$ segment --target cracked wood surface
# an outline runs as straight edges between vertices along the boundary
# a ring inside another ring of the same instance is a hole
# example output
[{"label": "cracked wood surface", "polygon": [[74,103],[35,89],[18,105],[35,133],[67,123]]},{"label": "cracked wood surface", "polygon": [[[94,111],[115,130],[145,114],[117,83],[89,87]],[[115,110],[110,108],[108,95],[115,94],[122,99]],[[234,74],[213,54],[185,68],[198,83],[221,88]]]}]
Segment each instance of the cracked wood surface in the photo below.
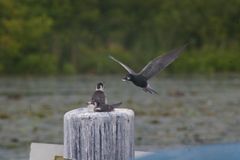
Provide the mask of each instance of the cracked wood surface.
[{"label": "cracked wood surface", "polygon": [[77,160],[134,160],[134,112],[129,109],[118,108],[111,112],[92,112],[85,108],[80,108],[67,112],[64,116],[64,158],[68,159]]}]

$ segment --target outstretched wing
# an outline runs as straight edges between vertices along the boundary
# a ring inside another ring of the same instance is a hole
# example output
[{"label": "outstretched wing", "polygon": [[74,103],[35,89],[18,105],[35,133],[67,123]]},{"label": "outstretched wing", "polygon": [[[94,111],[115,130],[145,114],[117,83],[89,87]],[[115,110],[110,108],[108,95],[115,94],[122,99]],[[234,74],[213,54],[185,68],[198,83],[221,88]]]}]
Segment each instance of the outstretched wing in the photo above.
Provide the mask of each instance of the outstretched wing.
[{"label": "outstretched wing", "polygon": [[148,79],[149,79],[155,75],[157,73],[162,70],[174,61],[180,54],[185,48],[188,44],[187,44],[183,46],[183,47],[175,49],[170,51],[166,54],[162,56],[160,56],[154,59],[147,64],[138,74],[142,75],[143,76]]},{"label": "outstretched wing", "polygon": [[109,58],[113,60],[119,64],[123,67],[129,72],[127,73],[134,74],[136,73],[130,68],[126,65],[121,62],[110,55],[109,54]]}]

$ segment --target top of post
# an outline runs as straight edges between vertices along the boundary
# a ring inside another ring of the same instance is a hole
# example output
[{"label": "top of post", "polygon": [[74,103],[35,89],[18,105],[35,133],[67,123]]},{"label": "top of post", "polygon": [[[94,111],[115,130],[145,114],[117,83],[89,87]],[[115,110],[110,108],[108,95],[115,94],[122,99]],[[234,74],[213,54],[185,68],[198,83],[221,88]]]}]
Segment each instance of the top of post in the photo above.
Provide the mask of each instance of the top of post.
[{"label": "top of post", "polygon": [[124,108],[117,108],[110,112],[99,112],[89,111],[89,109],[87,108],[79,108],[72,110],[65,113],[64,117],[66,118],[75,117],[87,117],[85,118],[89,117],[93,118],[94,117],[101,117],[118,116],[122,116],[120,115],[125,116],[123,115],[128,116],[134,116],[134,114],[133,110]]}]

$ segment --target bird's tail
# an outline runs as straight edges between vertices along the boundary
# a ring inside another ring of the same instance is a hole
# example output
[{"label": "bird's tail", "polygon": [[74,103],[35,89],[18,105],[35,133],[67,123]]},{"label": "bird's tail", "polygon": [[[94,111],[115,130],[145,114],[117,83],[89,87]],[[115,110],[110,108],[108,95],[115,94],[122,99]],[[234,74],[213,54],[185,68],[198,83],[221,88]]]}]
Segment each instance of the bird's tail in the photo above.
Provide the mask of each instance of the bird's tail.
[{"label": "bird's tail", "polygon": [[159,95],[157,91],[156,91],[152,88],[151,87],[149,84],[147,87],[143,89],[144,91],[150,93],[150,94],[154,94]]},{"label": "bird's tail", "polygon": [[121,102],[118,103],[112,104],[111,105],[107,104],[101,106],[95,107],[94,111],[99,112],[109,112],[115,110],[113,109],[121,105],[123,103]]},{"label": "bird's tail", "polygon": [[122,102],[120,102],[118,103],[113,104],[109,105],[113,108],[116,108],[122,104]]}]

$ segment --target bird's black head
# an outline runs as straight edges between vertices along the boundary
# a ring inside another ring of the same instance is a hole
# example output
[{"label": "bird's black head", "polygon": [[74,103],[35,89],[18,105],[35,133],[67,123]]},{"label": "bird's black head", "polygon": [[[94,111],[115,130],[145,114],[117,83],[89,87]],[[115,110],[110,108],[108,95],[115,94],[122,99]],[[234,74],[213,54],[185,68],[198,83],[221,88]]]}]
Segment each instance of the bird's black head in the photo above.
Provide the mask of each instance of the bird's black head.
[{"label": "bird's black head", "polygon": [[100,90],[103,91],[104,89],[104,87],[102,82],[99,82],[96,87],[96,90]]},{"label": "bird's black head", "polygon": [[122,77],[122,81],[132,81],[133,77],[133,75],[131,74],[127,74],[123,79]]}]

